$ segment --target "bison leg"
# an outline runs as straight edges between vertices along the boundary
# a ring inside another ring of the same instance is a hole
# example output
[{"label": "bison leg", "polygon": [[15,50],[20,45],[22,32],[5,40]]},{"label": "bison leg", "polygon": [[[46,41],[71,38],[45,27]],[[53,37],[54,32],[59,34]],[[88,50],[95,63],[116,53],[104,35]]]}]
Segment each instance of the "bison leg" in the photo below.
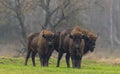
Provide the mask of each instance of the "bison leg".
[{"label": "bison leg", "polygon": [[76,65],[75,61],[75,57],[72,55],[71,54],[72,66],[74,69],[75,67],[75,63]]},{"label": "bison leg", "polygon": [[48,66],[48,64],[50,57],[52,54],[53,50],[51,51],[46,55],[44,55],[44,66]]},{"label": "bison leg", "polygon": [[70,66],[70,54],[68,52],[66,55],[66,62],[68,69]]},{"label": "bison leg", "polygon": [[35,56],[37,52],[32,52],[32,60],[33,66],[36,66],[35,61]]},{"label": "bison leg", "polygon": [[45,62],[45,66],[48,66],[49,58],[50,60],[50,54],[47,58],[46,56]]},{"label": "bison leg", "polygon": [[44,61],[44,66],[48,66],[48,58],[45,58]]},{"label": "bison leg", "polygon": [[44,66],[44,64],[43,61],[44,63],[42,55],[39,54],[39,57],[41,66]]},{"label": "bison leg", "polygon": [[61,58],[62,58],[63,54],[63,52],[59,52],[58,57],[57,63],[57,67],[59,67]]},{"label": "bison leg", "polygon": [[52,54],[53,50],[52,50],[46,55],[45,64],[44,62],[45,66],[48,66],[49,61],[50,57]]},{"label": "bison leg", "polygon": [[78,68],[81,68],[82,56],[80,58],[80,62]]},{"label": "bison leg", "polygon": [[31,53],[31,50],[28,50],[27,53],[25,61],[25,64],[26,66]]}]

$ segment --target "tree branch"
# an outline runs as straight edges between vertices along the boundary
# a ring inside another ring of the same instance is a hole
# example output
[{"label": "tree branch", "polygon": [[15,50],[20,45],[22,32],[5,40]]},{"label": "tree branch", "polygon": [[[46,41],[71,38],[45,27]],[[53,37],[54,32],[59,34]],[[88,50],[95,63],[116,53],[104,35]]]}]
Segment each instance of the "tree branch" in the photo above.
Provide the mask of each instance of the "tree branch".
[{"label": "tree branch", "polygon": [[70,16],[71,15],[80,10],[80,8],[75,8],[77,9],[72,10],[70,13],[65,16],[63,10],[62,11],[62,15],[55,25],[54,26],[54,27],[58,26],[61,22],[69,18]]},{"label": "tree branch", "polygon": [[62,12],[62,14],[60,18],[57,22],[58,23],[54,24],[54,27],[58,26],[61,22],[69,17],[70,16],[66,16],[64,15],[64,11],[70,4],[70,0],[66,0],[63,2],[63,6],[62,9],[61,6],[62,6],[62,5],[58,6],[52,13],[53,14],[60,9],[61,7]]},{"label": "tree branch", "polygon": [[46,1],[47,5],[46,5],[48,8],[51,0],[48,0]]},{"label": "tree branch", "polygon": [[44,1],[46,0],[39,0],[38,2],[40,7],[46,11],[48,11],[47,8],[48,10],[47,6],[46,6]]},{"label": "tree branch", "polygon": [[70,0],[65,0],[63,3],[64,6],[63,9],[67,8],[70,4]]},{"label": "tree branch", "polygon": [[62,14],[60,18],[54,26],[54,27],[58,26],[61,22],[67,18],[69,16],[65,16],[63,11],[62,10]]},{"label": "tree branch", "polygon": [[58,11],[60,7],[59,6],[53,10],[50,14],[50,17],[56,12]]}]

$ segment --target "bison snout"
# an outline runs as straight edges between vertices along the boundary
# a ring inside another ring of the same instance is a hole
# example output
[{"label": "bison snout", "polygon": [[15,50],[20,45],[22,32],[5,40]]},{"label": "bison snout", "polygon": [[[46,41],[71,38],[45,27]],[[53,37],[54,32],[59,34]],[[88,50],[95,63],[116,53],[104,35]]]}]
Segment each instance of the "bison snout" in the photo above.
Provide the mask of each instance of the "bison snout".
[{"label": "bison snout", "polygon": [[48,46],[49,48],[53,48],[53,42],[48,42]]},{"label": "bison snout", "polygon": [[53,44],[53,42],[48,42],[48,45],[52,46]]}]

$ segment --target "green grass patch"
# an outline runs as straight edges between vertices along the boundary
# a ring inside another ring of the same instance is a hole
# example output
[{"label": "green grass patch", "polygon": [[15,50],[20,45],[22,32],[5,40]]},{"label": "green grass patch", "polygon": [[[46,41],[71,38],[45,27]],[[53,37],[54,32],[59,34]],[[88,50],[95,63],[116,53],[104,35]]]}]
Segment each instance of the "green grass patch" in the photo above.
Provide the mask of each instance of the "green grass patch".
[{"label": "green grass patch", "polygon": [[0,60],[0,74],[120,74],[120,66],[112,65],[114,64],[109,64],[101,62],[90,60],[83,60],[82,63],[82,68],[80,69],[74,69],[71,67],[72,68],[68,68],[67,69],[66,64],[64,59],[61,60],[61,64],[59,68],[56,67],[56,61],[58,60],[54,59],[50,59],[49,63],[49,67],[41,67],[39,61],[38,57],[37,59],[36,57],[36,67],[34,67],[33,68],[31,59],[29,59],[28,64],[27,66],[24,66],[24,58],[9,58],[1,57]]}]

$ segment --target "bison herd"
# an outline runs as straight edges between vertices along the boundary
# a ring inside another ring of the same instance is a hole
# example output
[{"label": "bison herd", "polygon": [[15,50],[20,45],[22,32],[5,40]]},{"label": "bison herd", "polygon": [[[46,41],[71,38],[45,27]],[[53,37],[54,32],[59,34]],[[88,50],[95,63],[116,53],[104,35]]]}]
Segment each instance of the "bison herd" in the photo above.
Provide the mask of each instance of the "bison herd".
[{"label": "bison herd", "polygon": [[60,61],[64,53],[66,53],[65,59],[66,57],[66,62],[68,69],[70,66],[70,57],[72,62],[72,67],[75,68],[80,68],[81,66],[81,62],[83,54],[84,55],[89,51],[93,52],[95,47],[96,41],[96,40],[98,36],[91,32],[85,29],[82,29],[78,26],[76,26],[72,29],[67,29],[60,32],[52,32],[48,30],[43,30],[40,32],[36,33],[32,33],[28,35],[28,48],[26,57],[25,61],[25,65],[27,65],[28,60],[31,54],[33,66],[35,66],[35,55],[38,53],[40,60],[41,66],[48,66],[48,62],[51,55],[54,50],[56,50],[58,53],[57,65],[55,66],[59,67],[60,65]]}]

